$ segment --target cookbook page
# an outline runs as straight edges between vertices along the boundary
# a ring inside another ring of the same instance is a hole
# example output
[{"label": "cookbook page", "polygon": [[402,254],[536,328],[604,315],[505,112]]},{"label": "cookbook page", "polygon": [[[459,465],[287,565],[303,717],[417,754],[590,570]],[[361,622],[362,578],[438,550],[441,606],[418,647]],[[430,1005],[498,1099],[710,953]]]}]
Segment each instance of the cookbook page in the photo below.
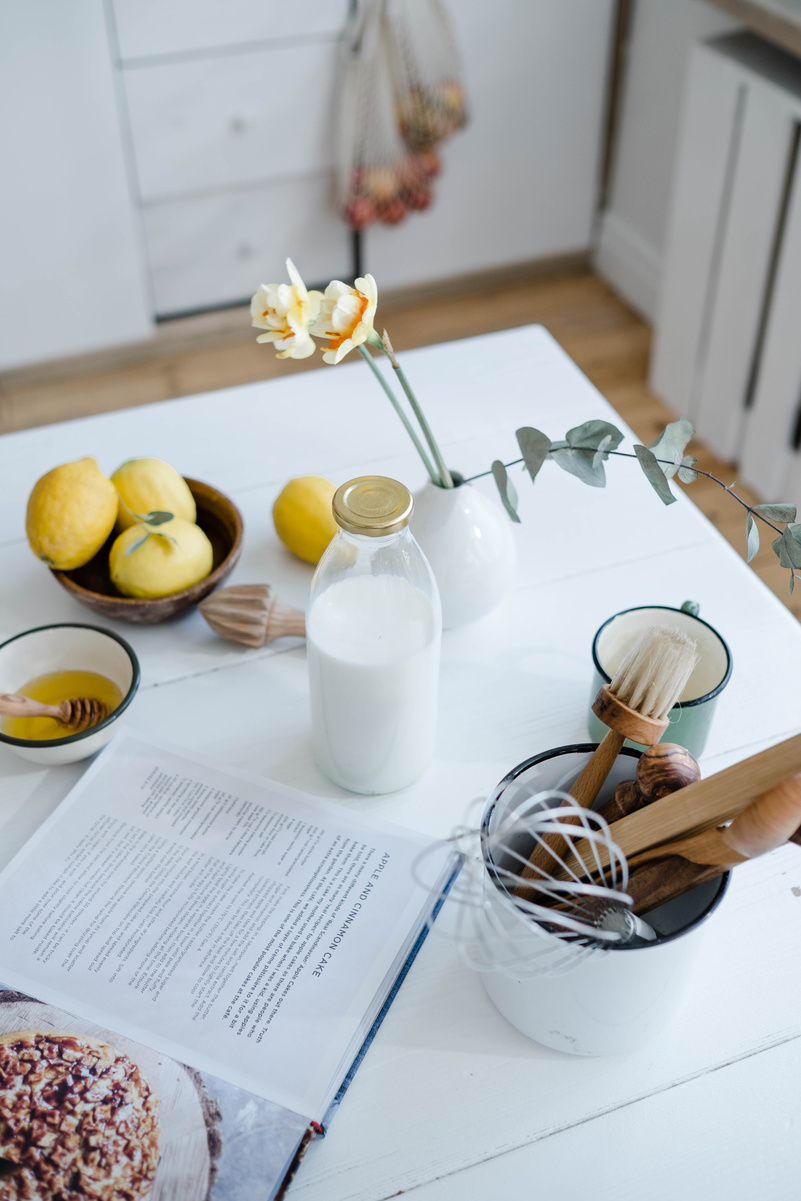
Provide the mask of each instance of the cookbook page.
[{"label": "cookbook page", "polygon": [[[405,939],[429,901],[426,888],[415,882],[416,861],[431,840],[319,800],[198,761],[125,732],[103,753],[61,805],[0,876],[0,973],[10,984],[138,1040],[300,1114],[319,1120],[326,1096],[365,1013],[370,1010]],[[450,851],[443,845],[425,857],[423,869],[433,884],[447,863]]]}]

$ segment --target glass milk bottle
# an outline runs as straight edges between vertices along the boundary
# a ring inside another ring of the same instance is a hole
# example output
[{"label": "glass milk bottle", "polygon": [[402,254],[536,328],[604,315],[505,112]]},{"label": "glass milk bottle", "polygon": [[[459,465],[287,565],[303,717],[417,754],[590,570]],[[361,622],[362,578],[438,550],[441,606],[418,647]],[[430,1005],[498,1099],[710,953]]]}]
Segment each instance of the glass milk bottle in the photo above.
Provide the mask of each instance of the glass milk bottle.
[{"label": "glass milk bottle", "polygon": [[431,568],[407,526],[414,502],[406,486],[382,476],[365,476],[341,485],[333,498],[333,512],[339,528],[314,574],[307,620],[307,647],[311,702],[312,750],[319,767],[337,784],[357,793],[380,794],[402,789],[418,778],[432,759],[435,742],[441,631],[440,601]]}]

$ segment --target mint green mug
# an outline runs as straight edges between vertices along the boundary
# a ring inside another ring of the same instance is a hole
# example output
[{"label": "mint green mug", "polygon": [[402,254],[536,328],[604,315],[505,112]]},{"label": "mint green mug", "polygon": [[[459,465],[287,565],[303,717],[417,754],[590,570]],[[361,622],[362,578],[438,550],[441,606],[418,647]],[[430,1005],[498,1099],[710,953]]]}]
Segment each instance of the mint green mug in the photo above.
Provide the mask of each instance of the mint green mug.
[{"label": "mint green mug", "polygon": [[[592,655],[595,670],[590,701],[591,705],[601,686],[610,682],[627,650],[647,629],[659,624],[675,626],[695,640],[700,657],[678,702],[669,713],[670,724],[661,741],[676,743],[684,747],[698,759],[703,752],[719,695],[727,685],[732,671],[731,653],[725,641],[715,629],[699,617],[697,604],[688,601],[679,609],[663,606],[644,606],[623,611],[608,619],[597,631],[592,644]],[[602,740],[609,729],[590,711],[588,725],[590,737],[598,743]],[[642,746],[627,740],[625,745],[642,750]]]}]

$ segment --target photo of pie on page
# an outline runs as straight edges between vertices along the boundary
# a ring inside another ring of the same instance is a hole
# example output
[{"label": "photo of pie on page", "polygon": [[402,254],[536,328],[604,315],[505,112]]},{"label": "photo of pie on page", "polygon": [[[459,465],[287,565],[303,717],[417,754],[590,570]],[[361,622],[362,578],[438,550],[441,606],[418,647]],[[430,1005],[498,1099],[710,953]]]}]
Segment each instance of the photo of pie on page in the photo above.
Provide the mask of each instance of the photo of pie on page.
[{"label": "photo of pie on page", "polygon": [[47,1201],[55,1197],[70,1201],[154,1201],[179,1196],[187,1201],[204,1201],[209,1192],[211,1166],[206,1112],[192,1076],[182,1065],[145,1047],[33,999],[0,1002],[0,1201]]}]

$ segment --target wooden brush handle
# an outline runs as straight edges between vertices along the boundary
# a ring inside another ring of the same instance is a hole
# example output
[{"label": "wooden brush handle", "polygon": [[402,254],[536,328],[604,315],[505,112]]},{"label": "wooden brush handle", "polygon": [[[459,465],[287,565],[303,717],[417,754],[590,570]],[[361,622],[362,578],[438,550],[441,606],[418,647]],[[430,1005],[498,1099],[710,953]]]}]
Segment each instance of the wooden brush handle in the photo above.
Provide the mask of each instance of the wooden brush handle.
[{"label": "wooden brush handle", "polygon": [[[590,807],[619,754],[626,736],[611,729],[596,749],[569,791],[569,795],[584,808]],[[543,843],[537,844],[520,874],[522,881],[542,877],[543,873],[554,875],[555,856],[563,857],[568,848],[567,842],[559,835],[549,835],[544,838]],[[522,884],[513,889],[516,896],[527,896],[531,891]],[[578,824],[578,819],[566,818],[567,823]]]},{"label": "wooden brush handle", "polygon": [[0,715],[15,717],[51,717],[61,721],[63,714],[62,707],[49,705],[33,700],[24,696],[12,694],[0,694]]}]

